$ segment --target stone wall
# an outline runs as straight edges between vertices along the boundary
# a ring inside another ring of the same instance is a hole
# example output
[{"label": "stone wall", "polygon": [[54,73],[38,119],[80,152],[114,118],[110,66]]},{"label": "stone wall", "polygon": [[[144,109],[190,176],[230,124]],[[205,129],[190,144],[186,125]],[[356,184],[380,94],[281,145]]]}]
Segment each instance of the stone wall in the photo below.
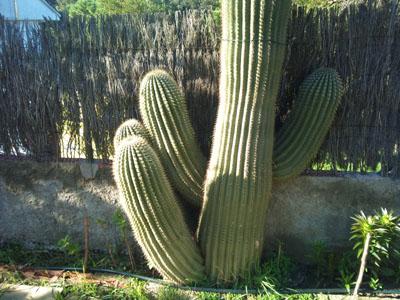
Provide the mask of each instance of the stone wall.
[{"label": "stone wall", "polygon": [[[81,242],[83,238],[83,218],[86,213],[90,219],[90,244],[92,249],[104,249],[121,241],[117,226],[112,220],[112,216],[118,208],[117,195],[110,168],[96,164],[92,165],[85,163],[45,163],[0,161],[0,242],[16,242],[30,247],[35,246],[50,248],[55,246],[59,240],[68,234],[74,242]],[[351,217],[362,210],[367,213],[371,213],[384,207],[400,213],[400,181],[373,175],[364,176],[358,175],[348,175],[337,177],[321,177],[303,176],[289,182],[275,185],[266,228],[267,243],[274,245],[279,242],[284,245],[288,253],[300,257],[305,257],[315,243],[322,241],[329,247],[339,248],[348,246]]]}]

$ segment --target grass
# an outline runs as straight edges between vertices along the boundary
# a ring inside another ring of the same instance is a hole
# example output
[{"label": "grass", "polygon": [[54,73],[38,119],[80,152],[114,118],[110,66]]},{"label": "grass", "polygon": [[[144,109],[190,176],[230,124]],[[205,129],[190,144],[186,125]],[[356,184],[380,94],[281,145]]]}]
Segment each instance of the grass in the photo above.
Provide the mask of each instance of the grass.
[{"label": "grass", "polygon": [[[64,242],[62,247],[52,251],[46,251],[28,250],[18,245],[5,245],[0,250],[0,284],[20,284],[45,286],[54,285],[63,287],[63,292],[58,295],[56,299],[175,299],[179,300],[184,299],[224,299],[235,300],[244,299],[263,300],[293,299],[307,300],[316,299],[315,295],[283,295],[277,291],[287,288],[317,287],[318,282],[324,282],[331,287],[337,287],[340,283],[335,279],[340,276],[337,269],[330,270],[328,274],[317,271],[324,267],[330,257],[320,244],[317,252],[313,254],[316,262],[312,267],[296,263],[285,254],[280,245],[277,250],[262,266],[233,285],[224,287],[243,290],[250,289],[257,289],[261,292],[257,295],[248,295],[219,294],[203,292],[197,293],[179,290],[171,287],[158,287],[153,289],[151,285],[147,285],[143,282],[118,276],[85,275],[75,272],[50,271],[46,272],[40,272],[28,267],[35,266],[69,266],[82,267],[82,253],[73,247],[66,247]],[[144,262],[136,265],[134,270],[124,267],[129,265],[129,259],[127,254],[121,253],[110,260],[109,253],[91,253],[90,267],[120,270],[126,270],[133,273],[155,277],[154,273],[147,269],[143,258],[137,258],[136,262]],[[204,283],[200,286],[217,287],[209,283]],[[306,279],[311,273],[313,277],[318,274],[318,278]],[[334,278],[334,282],[328,282],[328,278]],[[334,266],[336,262],[331,262]],[[21,265],[25,267],[21,269]]]},{"label": "grass", "polygon": [[182,291],[174,288],[166,287],[160,288],[156,293],[147,291],[146,288],[141,285],[133,284],[132,286],[125,288],[113,288],[94,285],[81,284],[64,288],[63,292],[57,295],[56,296],[56,300],[81,299],[113,299],[117,300],[121,299],[154,300],[152,299],[163,300],[189,300],[193,299],[200,300],[217,300],[221,299],[226,300],[240,300],[244,299],[253,300],[279,300],[284,299],[297,300],[311,300],[318,299],[317,295],[306,294],[294,295],[265,295],[261,294],[257,295],[246,294],[242,295],[209,293],[205,292],[192,292]]},{"label": "grass", "polygon": [[[145,282],[134,279],[128,279],[121,277],[99,277],[95,283],[92,277],[86,278],[81,274],[81,278],[71,281],[61,278],[57,281],[24,279],[18,271],[13,272],[3,272],[0,282],[2,284],[17,284],[41,286],[55,286],[62,287],[63,291],[56,295],[55,299],[59,300],[63,299],[67,300],[90,299],[111,299],[120,300],[125,299],[150,300],[154,299],[167,300],[187,300],[191,299],[208,300],[215,300],[219,299],[234,300],[244,299],[259,300],[267,300],[293,299],[306,300],[317,299],[317,296],[309,294],[289,295],[284,295],[269,291],[262,291],[257,295],[246,294],[242,295],[234,294],[221,294],[205,292],[197,292],[185,291],[170,287],[153,287],[147,286]],[[5,291],[0,284],[0,296],[2,290]]]},{"label": "grass", "polygon": [[[8,272],[1,280],[2,284],[17,284],[47,286],[59,286],[63,288],[62,292],[55,295],[55,300],[72,300],[89,299],[93,300],[98,299],[104,300],[108,299],[119,300],[127,299],[138,300],[151,300],[155,299],[164,300],[188,300],[192,299],[207,300],[215,300],[219,299],[234,300],[246,299],[255,300],[279,300],[283,299],[300,300],[311,300],[319,298],[315,295],[308,294],[290,295],[283,295],[278,293],[262,292],[257,295],[246,294],[242,295],[232,294],[222,294],[203,292],[196,292],[184,291],[170,287],[162,287],[150,288],[145,282],[134,279],[127,279],[120,277],[112,278],[112,282],[105,277],[94,283],[93,280],[82,277],[79,282],[69,282],[61,279],[56,282],[52,282],[44,280],[39,281],[31,280],[24,280],[18,272]],[[0,286],[0,295],[7,289]]]},{"label": "grass", "polygon": [[[8,244],[1,247],[0,252],[0,264],[13,265],[21,265],[41,267],[51,266],[58,267],[62,266],[75,267],[79,268],[82,267],[82,251],[71,252],[71,246],[67,249],[62,249],[59,247],[52,250],[30,249],[26,249],[18,244]],[[137,274],[154,276],[154,274],[148,270],[148,268],[143,257],[136,251],[137,257],[135,257],[136,264],[134,270],[130,265],[129,257],[121,250],[114,250],[112,254],[95,251],[90,251],[89,267],[94,268],[105,268],[113,270],[117,270],[130,272],[134,272]]]},{"label": "grass", "polygon": [[150,299],[151,295],[149,293],[146,289],[144,283],[133,279],[126,281],[122,287],[112,287],[99,284],[91,283],[85,283],[85,282],[73,284],[68,284],[63,286],[63,291],[55,296],[55,300],[69,299],[113,299],[117,300],[130,299],[145,300]]}]

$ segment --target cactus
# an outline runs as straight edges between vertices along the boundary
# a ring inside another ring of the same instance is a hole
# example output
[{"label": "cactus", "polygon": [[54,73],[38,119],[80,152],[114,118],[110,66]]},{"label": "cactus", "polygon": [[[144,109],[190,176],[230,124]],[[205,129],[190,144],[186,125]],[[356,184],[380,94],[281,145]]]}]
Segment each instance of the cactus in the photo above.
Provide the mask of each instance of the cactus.
[{"label": "cactus", "polygon": [[162,70],[156,70],[147,74],[143,79],[140,88],[140,110],[146,127],[150,133],[154,141],[154,145],[167,172],[174,187],[194,205],[200,207],[203,193],[203,180],[206,168],[206,160],[196,142],[194,132],[190,122],[185,99],[174,80],[168,73]]},{"label": "cactus", "polygon": [[116,149],[123,139],[130,137],[135,135],[143,138],[147,141],[150,142],[150,136],[146,129],[145,128],[138,120],[134,119],[129,119],[120,125],[116,131],[114,138],[114,149]]},{"label": "cactus", "polygon": [[280,80],[276,76],[280,77],[284,57],[282,53],[286,48],[279,42],[286,39],[287,22],[290,11],[290,1],[228,0],[222,2],[221,10],[223,22],[221,63],[220,102],[210,161],[205,184],[205,196],[198,234],[202,251],[205,256],[206,270],[213,280],[227,281],[235,279],[239,274],[243,274],[259,262],[263,245],[267,208],[271,193],[272,173],[272,159],[276,96],[279,88]]},{"label": "cactus", "polygon": [[142,137],[134,136],[122,141],[117,150],[114,165],[114,174],[120,194],[120,201],[128,217],[136,238],[141,246],[148,260],[165,278],[178,283],[185,283],[194,282],[204,279],[203,259],[185,224],[184,219],[157,155],[148,143]]},{"label": "cactus", "polygon": [[259,263],[264,241],[264,233],[267,209],[271,194],[272,178],[283,179],[297,175],[309,162],[317,151],[331,123],[342,92],[340,79],[334,70],[320,69],[305,80],[301,87],[293,110],[275,138],[275,105],[282,73],[287,25],[291,4],[291,0],[222,0],[222,21],[220,100],[211,154],[203,190],[202,181],[207,163],[196,144],[183,96],[174,80],[164,71],[157,70],[146,75],[140,87],[140,108],[145,126],[151,136],[152,143],[175,187],[195,204],[200,205],[203,194],[203,200],[197,236],[204,262],[185,225],[157,155],[144,140],[139,138],[125,139],[119,147],[115,162],[118,186],[122,194],[121,200],[143,249],[148,258],[165,277],[179,283],[202,279],[204,273],[212,280],[223,282],[233,281],[246,274]]},{"label": "cactus", "polygon": [[273,173],[274,179],[287,179],[300,174],[318,151],[329,129],[332,122],[341,97],[343,88],[341,80],[335,69],[321,68],[312,73],[300,86],[298,98],[295,103],[294,108],[280,130],[278,132],[274,146],[273,167]]}]

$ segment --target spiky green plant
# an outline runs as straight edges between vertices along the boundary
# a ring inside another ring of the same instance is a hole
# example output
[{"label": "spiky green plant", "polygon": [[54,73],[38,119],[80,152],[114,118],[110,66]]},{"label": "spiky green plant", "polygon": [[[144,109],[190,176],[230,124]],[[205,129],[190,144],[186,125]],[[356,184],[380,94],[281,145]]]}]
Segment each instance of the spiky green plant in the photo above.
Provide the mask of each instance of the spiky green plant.
[{"label": "spiky green plant", "polygon": [[299,89],[298,96],[293,109],[289,115],[282,128],[278,131],[274,145],[273,158],[273,175],[275,179],[287,179],[300,174],[318,151],[328,131],[333,120],[343,91],[343,87],[339,76],[335,70],[327,68],[321,68],[314,72],[304,80]]},{"label": "spiky green plant", "polygon": [[[174,80],[164,71],[153,71],[143,78],[140,91],[140,107],[145,126],[149,132],[154,146],[176,189],[196,204],[203,200],[197,237],[202,254],[205,260],[205,271],[210,280],[226,282],[238,279],[259,263],[263,245],[268,203],[271,196],[272,180],[274,176],[279,179],[291,177],[302,171],[316,153],[331,123],[342,92],[342,85],[336,72],[330,69],[320,69],[306,79],[301,87],[292,113],[274,141],[275,104],[282,74],[287,26],[291,4],[291,0],[222,0],[221,76],[220,83],[220,100],[217,120],[214,133],[213,145],[203,189],[203,177],[206,167],[206,162],[196,144],[183,96]],[[141,163],[140,157],[133,157],[128,163],[125,156],[117,155],[115,163],[126,167],[126,184],[131,190],[136,189],[138,205],[144,205],[148,202],[158,201],[154,195],[141,192],[153,188],[159,176],[164,177],[160,164],[151,172],[139,172],[135,166]],[[145,218],[149,224],[141,224],[149,228],[151,222],[157,223],[161,232],[153,235],[146,244],[142,243],[145,252],[159,250],[158,257],[178,259],[176,255],[181,249],[155,249],[151,246],[173,229],[157,221],[157,215],[150,215]],[[177,205],[171,205],[168,215],[182,215]],[[126,209],[133,221],[144,217]],[[191,246],[191,257],[200,252]],[[117,181],[121,181],[122,172],[116,172]],[[129,190],[126,186],[122,198],[126,198]],[[153,151],[151,161],[156,159]],[[201,270],[197,264],[194,270]],[[155,257],[148,256],[152,262]]]},{"label": "spiky green plant", "polygon": [[235,0],[222,2],[222,34],[220,96],[219,108],[208,172],[206,177],[204,202],[198,234],[202,251],[205,256],[206,269],[210,277],[215,280],[228,281],[247,271],[252,266],[258,264],[263,246],[267,209],[270,197],[272,184],[272,159],[276,96],[278,92],[284,56],[287,23],[290,11],[291,1],[256,1]]},{"label": "spiky green plant", "polygon": [[142,137],[134,136],[123,140],[117,149],[114,167],[114,172],[118,188],[121,192],[120,201],[128,217],[136,238],[141,246],[149,262],[167,279],[179,283],[195,282],[204,278],[204,271],[203,260],[197,247],[190,234],[162,166],[156,154],[149,144]]},{"label": "spiky green plant", "polygon": [[184,196],[193,204],[200,207],[203,193],[202,183],[206,168],[206,160],[196,142],[193,129],[190,123],[187,107],[184,97],[173,78],[166,71],[160,70],[156,70],[147,74],[143,79],[140,88],[140,110],[146,127],[150,133],[154,141],[162,162],[170,178],[172,183],[180,193]]}]

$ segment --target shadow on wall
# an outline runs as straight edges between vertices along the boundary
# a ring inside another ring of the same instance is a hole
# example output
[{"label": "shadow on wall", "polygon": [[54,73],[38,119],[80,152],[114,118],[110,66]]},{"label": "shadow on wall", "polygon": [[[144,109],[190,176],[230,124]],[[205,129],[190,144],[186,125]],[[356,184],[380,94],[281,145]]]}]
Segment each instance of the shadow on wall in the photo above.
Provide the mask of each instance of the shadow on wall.
[{"label": "shadow on wall", "polygon": [[14,241],[29,247],[37,245],[44,247],[55,247],[58,241],[67,235],[71,236],[73,241],[82,244],[83,240],[83,220],[86,212],[89,217],[90,223],[90,248],[95,249],[103,249],[108,245],[114,246],[122,242],[118,227],[112,220],[114,214],[118,208],[117,195],[111,176],[110,170],[99,172],[100,177],[93,180],[86,180],[80,175],[79,164],[40,164],[32,162],[1,162],[0,164],[0,229],[0,241],[5,242]]},{"label": "shadow on wall", "polygon": [[[60,164],[10,161],[0,161],[0,242],[15,242],[31,247],[37,245],[47,248],[55,247],[59,240],[69,235],[72,241],[83,244],[83,221],[85,209],[90,219],[90,249],[107,250],[107,245],[122,244],[120,232],[113,220],[113,215],[119,207],[117,201],[118,195],[112,177],[112,171],[108,168],[100,168],[94,180],[84,180],[78,164],[64,163]],[[338,177],[321,177],[303,176],[286,183],[274,184],[272,197],[268,210],[267,226],[265,230],[267,250],[276,249],[275,244],[280,243],[286,246],[287,254],[303,259],[316,242],[323,242],[328,247],[339,248],[349,246],[351,217],[362,210],[366,213],[371,213],[383,207],[400,215],[400,181],[377,176],[346,175]],[[186,217],[191,221],[190,227],[194,230],[196,226],[195,212],[189,212]]]},{"label": "shadow on wall", "polygon": [[329,247],[338,249],[350,247],[350,227],[353,222],[351,218],[362,210],[368,214],[380,211],[381,207],[393,210],[397,215],[400,211],[400,181],[375,175],[367,175],[347,174],[342,176],[332,177],[325,177],[303,176],[289,182],[273,185],[273,197],[269,209],[269,217],[267,223],[267,240],[275,244],[283,240],[287,247],[288,253],[299,258],[306,256],[308,251],[317,243],[321,242]]}]

